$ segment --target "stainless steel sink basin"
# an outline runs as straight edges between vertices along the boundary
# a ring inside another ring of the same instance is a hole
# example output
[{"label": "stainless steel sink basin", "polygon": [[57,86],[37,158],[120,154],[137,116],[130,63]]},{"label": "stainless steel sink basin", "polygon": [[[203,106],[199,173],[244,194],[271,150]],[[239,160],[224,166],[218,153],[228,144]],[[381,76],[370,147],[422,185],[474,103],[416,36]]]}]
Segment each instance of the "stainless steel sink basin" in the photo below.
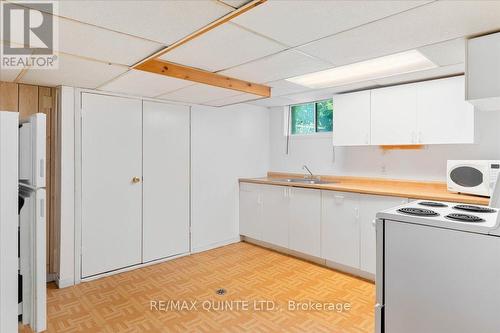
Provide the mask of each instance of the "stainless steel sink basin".
[{"label": "stainless steel sink basin", "polygon": [[283,178],[281,179],[273,179],[276,181],[293,183],[306,184],[312,184],[310,185],[319,184],[332,184],[337,182],[331,181],[325,181],[317,179],[294,178]]}]

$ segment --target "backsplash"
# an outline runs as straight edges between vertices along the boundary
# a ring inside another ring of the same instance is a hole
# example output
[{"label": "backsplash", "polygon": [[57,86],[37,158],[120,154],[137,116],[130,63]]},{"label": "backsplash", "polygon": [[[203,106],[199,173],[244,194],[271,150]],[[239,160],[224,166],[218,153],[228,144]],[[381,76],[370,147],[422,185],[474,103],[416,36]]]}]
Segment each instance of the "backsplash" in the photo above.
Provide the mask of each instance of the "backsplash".
[{"label": "backsplash", "polygon": [[500,112],[476,112],[476,143],[467,145],[429,145],[420,150],[397,150],[383,151],[379,146],[351,147],[332,147],[332,138],[328,136],[290,138],[289,155],[285,154],[286,139],[283,135],[283,107],[271,108],[270,117],[270,171],[303,172],[302,167],[306,163],[314,173],[322,174],[362,176],[399,179],[431,180],[446,181],[446,160],[451,159],[500,159]]}]

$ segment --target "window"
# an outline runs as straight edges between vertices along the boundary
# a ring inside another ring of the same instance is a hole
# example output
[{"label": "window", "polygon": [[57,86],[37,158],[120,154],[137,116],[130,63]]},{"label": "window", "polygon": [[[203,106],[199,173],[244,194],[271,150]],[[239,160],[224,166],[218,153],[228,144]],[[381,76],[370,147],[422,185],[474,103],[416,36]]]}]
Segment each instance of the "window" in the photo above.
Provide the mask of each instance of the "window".
[{"label": "window", "polygon": [[324,132],[332,132],[333,126],[333,108],[332,99],[326,100],[290,106],[290,111],[291,123],[290,130],[292,135],[299,134],[310,134]]}]

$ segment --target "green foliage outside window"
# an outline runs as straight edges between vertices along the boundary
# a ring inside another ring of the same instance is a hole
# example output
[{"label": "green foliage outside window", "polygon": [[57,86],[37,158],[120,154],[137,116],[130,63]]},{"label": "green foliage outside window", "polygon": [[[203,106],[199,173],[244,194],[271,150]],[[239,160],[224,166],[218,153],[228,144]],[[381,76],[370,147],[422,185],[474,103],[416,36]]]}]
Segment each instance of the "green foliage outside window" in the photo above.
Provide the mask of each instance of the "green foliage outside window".
[{"label": "green foliage outside window", "polygon": [[295,105],[291,107],[291,134],[307,134],[315,132],[315,107],[314,103],[308,103],[306,104]]},{"label": "green foliage outside window", "polygon": [[332,99],[315,102],[296,105],[291,106],[291,134],[309,134],[319,132],[332,132],[333,126],[333,106]]},{"label": "green foliage outside window", "polygon": [[332,132],[333,126],[333,105],[332,98],[328,100],[322,101],[316,103],[316,132]]}]

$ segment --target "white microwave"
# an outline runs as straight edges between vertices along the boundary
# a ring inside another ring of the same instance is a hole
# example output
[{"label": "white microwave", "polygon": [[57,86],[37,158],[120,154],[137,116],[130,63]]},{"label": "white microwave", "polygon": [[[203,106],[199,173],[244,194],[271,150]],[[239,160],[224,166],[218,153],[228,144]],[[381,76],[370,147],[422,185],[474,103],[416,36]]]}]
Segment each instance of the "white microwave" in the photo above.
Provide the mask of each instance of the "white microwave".
[{"label": "white microwave", "polygon": [[447,185],[448,191],[453,192],[478,195],[488,197],[492,195],[500,170],[500,160],[447,160]]}]

